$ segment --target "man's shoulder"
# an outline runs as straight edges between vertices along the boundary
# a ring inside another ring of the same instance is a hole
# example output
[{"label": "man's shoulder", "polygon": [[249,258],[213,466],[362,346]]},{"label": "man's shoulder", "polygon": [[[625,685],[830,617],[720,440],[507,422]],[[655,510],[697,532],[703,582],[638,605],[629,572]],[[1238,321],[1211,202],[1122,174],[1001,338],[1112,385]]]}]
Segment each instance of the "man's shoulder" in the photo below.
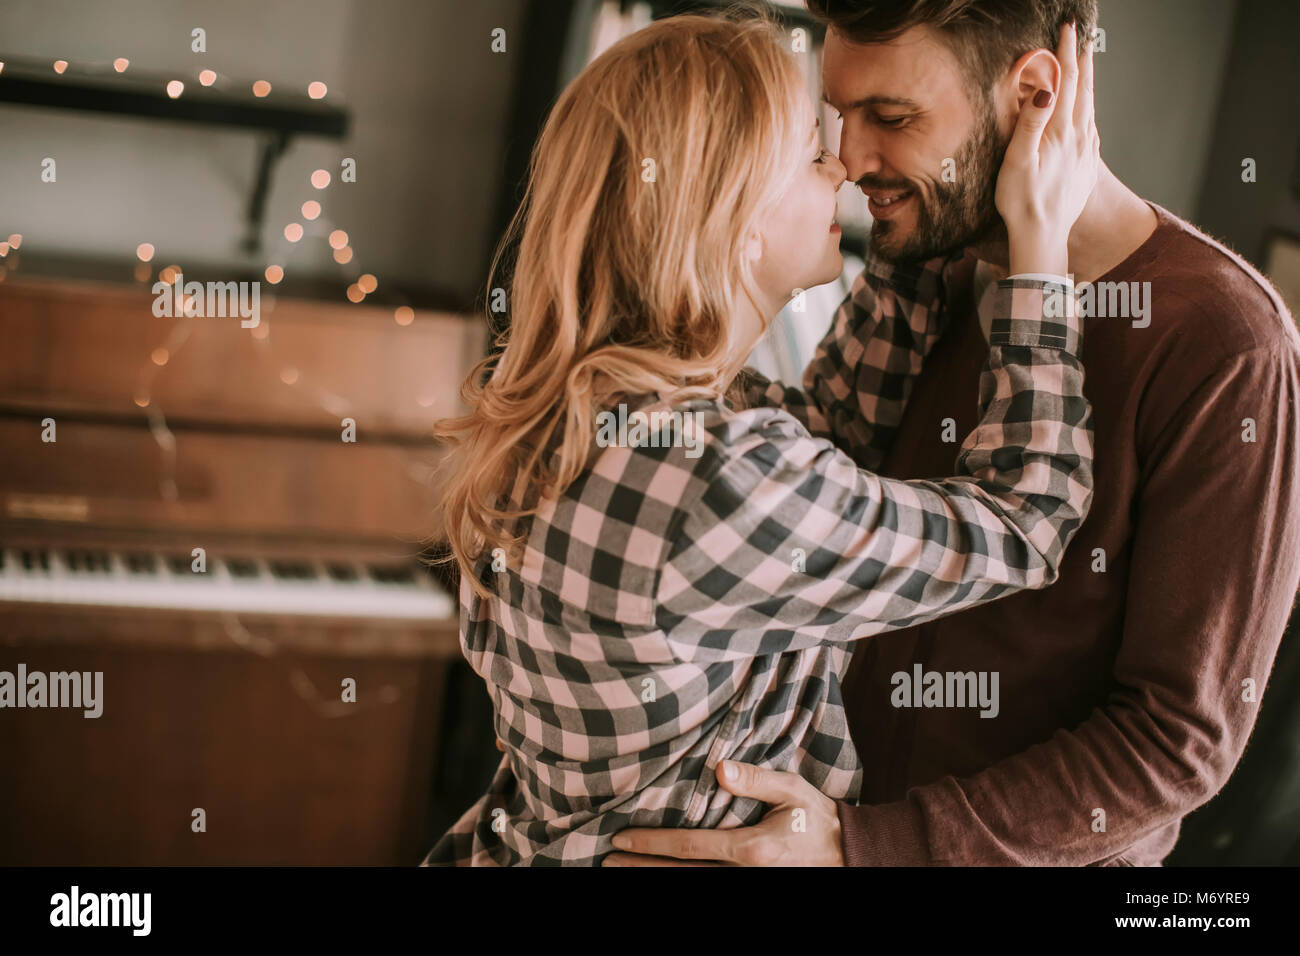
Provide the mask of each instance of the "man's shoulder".
[{"label": "man's shoulder", "polygon": [[[1133,255],[1125,279],[1149,291],[1151,330],[1161,335],[1196,341],[1200,350],[1225,358],[1260,348],[1289,350],[1300,355],[1300,336],[1290,311],[1266,277],[1228,245],[1157,205],[1158,225],[1150,240]],[[1125,273],[1123,265],[1115,273]]]}]

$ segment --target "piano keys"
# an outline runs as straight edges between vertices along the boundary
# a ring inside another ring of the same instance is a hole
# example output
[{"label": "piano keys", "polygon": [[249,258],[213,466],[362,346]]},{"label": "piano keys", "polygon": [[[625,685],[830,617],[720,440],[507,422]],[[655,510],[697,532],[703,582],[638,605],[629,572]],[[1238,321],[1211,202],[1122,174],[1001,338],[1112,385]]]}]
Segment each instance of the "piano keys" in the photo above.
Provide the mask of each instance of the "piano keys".
[{"label": "piano keys", "polygon": [[[414,621],[440,621],[452,618],[455,607],[449,594],[409,562],[363,564],[346,558],[269,560],[248,554],[207,561],[206,555],[141,551],[119,553],[79,548],[58,551],[35,547],[16,550],[0,549],[0,602],[228,612],[239,614],[277,614],[361,619],[384,618]],[[205,570],[194,570],[200,560]]]}]

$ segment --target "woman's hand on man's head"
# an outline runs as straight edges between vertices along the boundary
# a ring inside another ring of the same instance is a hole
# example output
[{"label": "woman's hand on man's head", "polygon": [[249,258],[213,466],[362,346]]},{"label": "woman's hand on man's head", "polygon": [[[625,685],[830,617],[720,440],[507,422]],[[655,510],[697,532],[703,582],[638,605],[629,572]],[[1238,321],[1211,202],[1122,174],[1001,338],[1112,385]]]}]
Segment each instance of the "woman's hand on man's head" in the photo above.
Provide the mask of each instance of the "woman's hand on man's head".
[{"label": "woman's hand on man's head", "polygon": [[1059,93],[1039,88],[1024,101],[996,183],[995,204],[1008,230],[1011,273],[1067,273],[1066,243],[1071,229],[1080,216],[1097,184],[1101,164],[1093,94],[1093,45],[1089,41],[1081,61],[1078,56],[1075,25],[1063,26],[1056,58],[1060,65]]}]

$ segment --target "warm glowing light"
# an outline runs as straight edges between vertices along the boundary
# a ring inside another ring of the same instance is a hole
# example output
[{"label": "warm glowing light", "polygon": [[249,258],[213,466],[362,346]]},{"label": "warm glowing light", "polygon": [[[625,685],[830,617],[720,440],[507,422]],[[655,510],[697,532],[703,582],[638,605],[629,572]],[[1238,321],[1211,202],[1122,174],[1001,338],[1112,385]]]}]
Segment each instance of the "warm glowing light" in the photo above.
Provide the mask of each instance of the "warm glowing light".
[{"label": "warm glowing light", "polygon": [[10,249],[10,245],[6,242],[0,241],[0,258],[6,257]]},{"label": "warm glowing light", "polygon": [[160,347],[153,350],[151,354],[151,359],[155,365],[162,366],[166,365],[170,358],[170,354],[168,350]]},{"label": "warm glowing light", "polygon": [[299,373],[297,369],[292,367],[284,367],[280,373],[280,377],[283,383],[287,385],[293,385],[299,380]]},{"label": "warm glowing light", "polygon": [[285,238],[291,242],[297,242],[303,237],[303,227],[298,223],[291,223],[285,226],[284,232]]},{"label": "warm glowing light", "polygon": [[142,262],[135,265],[134,272],[134,277],[137,282],[146,282],[150,277],[152,272],[151,267],[147,264]]},{"label": "warm glowing light", "polygon": [[138,245],[136,250],[137,256],[141,262],[150,262],[155,253],[155,247],[151,244],[146,242]]},{"label": "warm glowing light", "polygon": [[138,392],[134,397],[134,401],[136,405],[142,408],[147,407],[150,403],[150,398],[148,394],[144,392]]},{"label": "warm glowing light", "polygon": [[394,319],[399,326],[406,326],[411,324],[414,318],[414,310],[408,306],[399,306],[394,313]]},{"label": "warm glowing light", "polygon": [[314,81],[308,85],[308,95],[314,99],[323,99],[327,93],[327,88],[325,83],[318,81]]},{"label": "warm glowing light", "polygon": [[271,91],[271,84],[264,80],[260,80],[253,83],[252,90],[255,96],[260,97],[266,97]]},{"label": "warm glowing light", "polygon": [[278,265],[269,265],[265,271],[265,277],[268,282],[272,284],[277,284],[283,279],[284,273],[283,269]]},{"label": "warm glowing light", "polygon": [[269,325],[265,322],[261,322],[260,324],[251,330],[251,334],[255,339],[262,340],[266,339],[269,333]]},{"label": "warm glowing light", "polygon": [[346,294],[348,299],[354,303],[359,303],[364,299],[365,295],[364,291],[355,283],[348,286]]},{"label": "warm glowing light", "polygon": [[174,99],[179,97],[182,93],[184,89],[184,83],[178,80],[173,80],[168,82],[166,89],[168,96]]},{"label": "warm glowing light", "polygon": [[346,264],[350,262],[353,256],[353,250],[348,246],[333,251],[333,257],[336,262],[340,264]]},{"label": "warm glowing light", "polygon": [[129,60],[126,58],[120,57],[113,60],[113,65],[116,72],[121,73],[125,72],[129,65]]},{"label": "warm glowing light", "polygon": [[311,221],[316,219],[321,214],[321,205],[317,202],[312,200],[303,203],[301,209],[301,213],[304,219]]},{"label": "warm glowing light", "polygon": [[358,278],[357,283],[362,290],[367,294],[373,293],[377,287],[377,280],[375,276],[367,273],[362,275]]},{"label": "warm glowing light", "polygon": [[53,64],[54,71],[59,74],[63,74],[66,70],[68,66],[68,62],[64,60],[56,60]]},{"label": "warm glowing light", "polygon": [[180,271],[179,266],[173,265],[169,265],[159,272],[159,280],[169,285],[174,283]]},{"label": "warm glowing light", "polygon": [[332,248],[337,250],[347,246],[349,241],[347,233],[339,228],[331,232],[328,238],[329,243]]},{"label": "warm glowing light", "polygon": [[4,65],[3,61],[0,61],[0,72],[2,72],[4,67]]},{"label": "warm glowing light", "polygon": [[317,169],[311,175],[310,180],[312,185],[317,189],[324,189],[330,184],[330,173],[323,169]]},{"label": "warm glowing light", "polygon": [[21,246],[22,238],[21,234],[14,233],[8,237],[8,242],[13,249],[17,249]]},{"label": "warm glowing light", "polygon": [[209,69],[205,69],[199,73],[199,81],[202,86],[207,87],[212,86],[217,77],[215,72]]}]

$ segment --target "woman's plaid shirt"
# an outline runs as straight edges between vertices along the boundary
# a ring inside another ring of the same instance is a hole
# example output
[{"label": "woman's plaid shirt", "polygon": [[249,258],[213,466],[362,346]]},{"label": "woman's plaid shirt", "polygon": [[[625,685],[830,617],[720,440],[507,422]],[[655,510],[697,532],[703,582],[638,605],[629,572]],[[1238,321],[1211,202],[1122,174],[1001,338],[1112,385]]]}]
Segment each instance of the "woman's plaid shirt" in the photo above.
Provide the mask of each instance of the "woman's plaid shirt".
[{"label": "woman's plaid shirt", "polygon": [[[799,773],[832,798],[856,800],[861,771],[847,727],[838,685],[852,642],[1055,581],[1063,550],[1085,516],[1092,497],[1092,411],[1082,392],[1081,325],[1064,286],[1020,278],[999,282],[988,364],[980,380],[981,421],[960,447],[954,479],[899,481],[873,475],[889,445],[924,357],[943,332],[945,260],[906,270],[873,261],[855,284],[796,391],[751,375],[746,411],[704,399],[673,405],[694,428],[683,442],[593,448],[587,468],[559,499],[543,502],[528,531],[522,567],[506,567],[486,554],[475,570],[494,595],[485,601],[461,583],[461,648],[493,698],[497,735],[507,749],[488,791],[430,851],[426,865],[594,865],[612,849],[610,837],[625,827],[729,827],[757,822],[765,807],[719,788],[713,770],[722,758]],[[666,410],[653,395],[635,407]]]}]

